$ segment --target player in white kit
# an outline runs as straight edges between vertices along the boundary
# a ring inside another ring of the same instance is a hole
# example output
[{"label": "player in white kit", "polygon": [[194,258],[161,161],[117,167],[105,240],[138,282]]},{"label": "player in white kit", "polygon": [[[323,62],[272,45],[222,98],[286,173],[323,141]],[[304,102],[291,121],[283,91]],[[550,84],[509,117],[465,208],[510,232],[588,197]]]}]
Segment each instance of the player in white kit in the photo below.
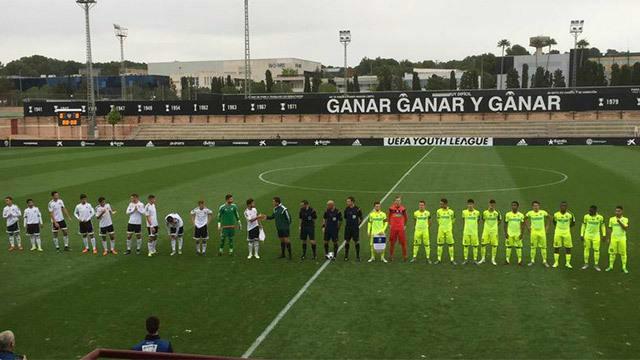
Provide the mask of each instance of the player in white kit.
[{"label": "player in white kit", "polygon": [[91,243],[93,254],[97,254],[96,240],[95,237],[93,227],[91,220],[95,214],[95,211],[91,204],[87,203],[87,194],[80,194],[80,203],[75,206],[74,215],[79,223],[79,232],[82,238],[84,247],[82,251],[84,253],[89,253],[89,238]]},{"label": "player in white kit", "polygon": [[166,216],[165,219],[168,232],[171,240],[171,247],[172,249],[171,256],[174,256],[176,253],[176,242],[178,242],[178,249],[177,254],[182,255],[183,243],[184,223],[181,217],[176,213],[171,213]]},{"label": "player in white kit", "polygon": [[209,239],[208,226],[212,218],[213,212],[205,206],[205,202],[201,199],[198,203],[198,207],[195,208],[190,212],[192,221],[194,225],[194,239],[196,243],[196,253],[199,255],[206,255],[207,241]]},{"label": "player in white kit", "polygon": [[[99,226],[100,228],[99,233],[102,241],[103,251],[103,256],[105,256],[110,252],[114,255],[118,254],[115,248],[115,233],[112,220],[112,215],[117,213],[112,209],[110,204],[106,202],[105,197],[100,197],[98,200],[98,206],[96,206],[96,217],[99,221]],[[111,251],[107,245],[107,234],[110,238],[110,241]]]},{"label": "player in white kit", "polygon": [[13,199],[10,195],[5,198],[5,203],[6,205],[3,210],[3,217],[6,221],[6,224],[9,243],[9,251],[13,251],[16,249],[23,250],[21,242],[19,224],[19,219],[22,215],[20,210],[18,206],[13,203]]},{"label": "player in white kit", "polygon": [[27,207],[24,212],[24,226],[25,226],[27,235],[30,237],[31,243],[31,252],[36,250],[41,252],[43,251],[41,242],[40,233],[40,227],[43,223],[42,220],[42,216],[40,210],[34,206],[34,203],[32,199],[27,199]]},{"label": "player in white kit", "polygon": [[131,254],[131,240],[134,233],[137,239],[136,252],[139,256],[142,243],[141,227],[142,221],[142,217],[145,213],[145,207],[143,203],[139,201],[139,195],[134,193],[130,197],[130,202],[127,208],[126,213],[129,217],[127,228],[126,250],[125,255]]},{"label": "player in white kit", "polygon": [[149,236],[148,241],[148,256],[150,257],[154,255],[157,251],[157,236],[159,227],[158,222],[156,207],[155,203],[156,199],[154,195],[148,195],[148,202],[145,206],[144,211],[146,218],[146,222]]},{"label": "player in white kit", "polygon": [[247,258],[250,259],[255,256],[256,259],[260,259],[259,252],[260,239],[259,238],[261,226],[259,222],[262,218],[255,207],[255,201],[252,199],[248,199],[246,202],[247,207],[244,213],[245,218],[247,222],[247,234],[248,248],[249,254]]},{"label": "player in white kit", "polygon": [[59,241],[58,236],[59,232],[63,232],[64,251],[70,251],[68,232],[68,227],[64,218],[72,219],[60,196],[56,190],[50,193],[52,198],[48,205],[48,209],[52,223],[53,241],[57,250],[59,250]]}]

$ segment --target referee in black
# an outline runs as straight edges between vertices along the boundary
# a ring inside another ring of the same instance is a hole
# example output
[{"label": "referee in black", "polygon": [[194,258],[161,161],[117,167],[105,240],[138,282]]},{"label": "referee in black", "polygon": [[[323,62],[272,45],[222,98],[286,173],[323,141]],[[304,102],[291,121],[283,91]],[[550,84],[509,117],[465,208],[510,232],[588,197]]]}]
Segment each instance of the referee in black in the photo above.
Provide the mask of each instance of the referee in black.
[{"label": "referee in black", "polygon": [[309,240],[311,244],[313,255],[313,259],[316,260],[317,247],[315,237],[315,220],[317,219],[317,215],[316,210],[312,208],[307,200],[303,200],[300,205],[299,217],[300,221],[300,238],[302,242],[302,253],[301,260],[305,260],[306,256],[307,246],[307,241]]},{"label": "referee in black", "polygon": [[344,233],[345,247],[345,256],[344,260],[348,262],[349,258],[350,242],[352,239],[355,245],[356,257],[356,261],[360,262],[360,245],[359,241],[360,229],[360,225],[363,220],[363,215],[361,209],[356,205],[354,197],[351,196],[346,199],[346,207],[344,211],[345,227]]},{"label": "referee in black", "polygon": [[329,200],[327,203],[327,208],[323,216],[323,225],[322,225],[324,236],[324,243],[325,257],[328,258],[329,248],[329,241],[333,242],[334,255],[332,260],[335,260],[338,252],[339,229],[341,225],[342,221],[342,215],[340,211],[336,208],[333,200]]}]

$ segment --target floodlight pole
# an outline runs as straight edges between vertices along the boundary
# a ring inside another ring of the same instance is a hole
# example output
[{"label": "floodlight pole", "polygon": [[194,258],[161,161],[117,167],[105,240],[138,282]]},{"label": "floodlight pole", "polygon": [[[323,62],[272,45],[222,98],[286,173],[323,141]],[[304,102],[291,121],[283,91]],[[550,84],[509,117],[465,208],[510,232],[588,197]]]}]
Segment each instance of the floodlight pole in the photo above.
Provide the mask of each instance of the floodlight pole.
[{"label": "floodlight pole", "polygon": [[245,29],[245,60],[244,83],[244,95],[247,99],[251,94],[250,83],[251,79],[250,48],[249,13],[249,0],[245,0],[244,3]]},{"label": "floodlight pole", "polygon": [[577,52],[578,48],[577,45],[578,41],[578,37],[583,31],[584,20],[572,20],[571,23],[570,32],[574,37],[574,48],[573,65],[572,78],[573,88],[577,90],[577,86],[578,56]]},{"label": "floodlight pole", "polygon": [[348,92],[348,55],[347,51],[348,45],[351,41],[351,34],[350,30],[344,30],[340,31],[340,42],[343,43],[344,47],[344,93],[347,94]]},{"label": "floodlight pole", "polygon": [[96,108],[94,88],[93,70],[92,63],[91,39],[90,32],[90,9],[96,4],[96,0],[76,0],[76,3],[84,10],[85,16],[86,51],[87,91],[87,103],[89,119],[88,126],[88,139],[96,139],[98,135],[96,123]]},{"label": "floodlight pole", "polygon": [[114,28],[116,37],[118,38],[120,43],[121,61],[120,76],[121,74],[121,96],[122,100],[126,100],[126,71],[124,53],[124,41],[126,37],[127,39],[128,33],[128,29],[120,26],[121,25],[114,24]]}]

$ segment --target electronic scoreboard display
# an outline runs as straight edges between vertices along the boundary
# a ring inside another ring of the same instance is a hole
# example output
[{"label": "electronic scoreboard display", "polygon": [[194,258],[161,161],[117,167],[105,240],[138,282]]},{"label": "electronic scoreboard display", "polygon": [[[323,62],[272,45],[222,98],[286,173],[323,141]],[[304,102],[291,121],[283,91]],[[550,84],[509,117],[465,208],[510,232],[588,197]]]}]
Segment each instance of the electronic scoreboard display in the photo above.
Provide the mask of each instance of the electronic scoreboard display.
[{"label": "electronic scoreboard display", "polygon": [[81,126],[81,120],[82,110],[78,109],[66,109],[62,110],[56,110],[58,122],[58,126],[66,127],[67,126]]}]

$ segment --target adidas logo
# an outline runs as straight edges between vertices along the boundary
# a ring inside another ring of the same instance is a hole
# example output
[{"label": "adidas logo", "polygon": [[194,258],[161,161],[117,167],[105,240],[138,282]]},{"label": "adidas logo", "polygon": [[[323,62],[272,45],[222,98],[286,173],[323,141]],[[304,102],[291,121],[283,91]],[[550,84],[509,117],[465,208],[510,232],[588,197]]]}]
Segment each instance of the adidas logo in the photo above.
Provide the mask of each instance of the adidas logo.
[{"label": "adidas logo", "polygon": [[528,144],[525,139],[522,139],[515,145],[520,146],[528,146]]},{"label": "adidas logo", "polygon": [[153,142],[151,141],[149,141],[146,145],[146,147],[153,147],[155,146]]},{"label": "adidas logo", "polygon": [[352,146],[362,146],[361,141],[360,143],[359,139],[356,139],[352,144]]}]

